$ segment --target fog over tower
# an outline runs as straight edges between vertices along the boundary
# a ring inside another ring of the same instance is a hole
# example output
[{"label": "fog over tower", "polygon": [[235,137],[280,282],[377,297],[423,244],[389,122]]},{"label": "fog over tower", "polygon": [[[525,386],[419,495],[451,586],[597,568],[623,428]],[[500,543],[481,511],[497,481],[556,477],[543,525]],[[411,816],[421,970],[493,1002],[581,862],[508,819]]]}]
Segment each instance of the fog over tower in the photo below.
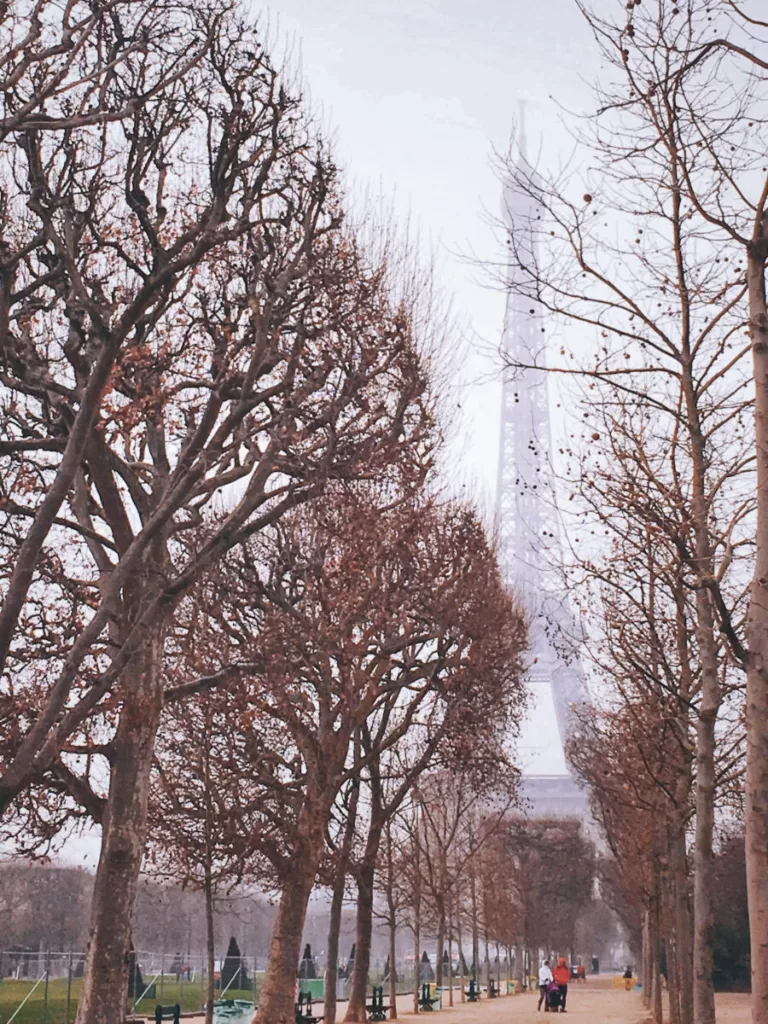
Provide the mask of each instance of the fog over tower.
[{"label": "fog over tower", "polygon": [[[560,562],[560,534],[551,464],[551,424],[546,354],[545,311],[525,294],[530,292],[531,277],[523,280],[519,264],[532,269],[537,262],[536,237],[541,219],[537,202],[518,181],[508,181],[503,189],[502,210],[510,253],[507,271],[507,297],[502,348],[504,359],[496,504],[496,522],[500,560],[506,583],[523,597],[531,617],[531,666],[527,679],[537,699],[553,702],[557,728],[551,728],[547,735],[529,737],[542,749],[558,742],[563,745],[572,728],[572,707],[586,698],[578,659],[565,659],[562,646],[571,633],[569,605],[555,566]],[[556,775],[526,775],[524,789],[536,813],[586,814],[586,797],[568,773]],[[526,161],[524,129],[519,136],[518,178],[535,183],[535,172]]]}]

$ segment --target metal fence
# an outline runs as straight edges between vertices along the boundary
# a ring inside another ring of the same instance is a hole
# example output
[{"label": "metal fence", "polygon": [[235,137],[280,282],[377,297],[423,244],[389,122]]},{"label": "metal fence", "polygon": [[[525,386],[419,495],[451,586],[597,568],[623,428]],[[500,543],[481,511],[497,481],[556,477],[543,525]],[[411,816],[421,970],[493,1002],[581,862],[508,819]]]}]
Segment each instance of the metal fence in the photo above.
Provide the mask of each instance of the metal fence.
[{"label": "metal fence", "polygon": [[[71,1024],[75,1017],[81,989],[85,955],[81,952],[63,952],[6,950],[0,952],[0,1024]],[[179,1003],[184,1013],[203,1012],[207,990],[207,958],[201,955],[185,955],[138,951],[134,954],[136,967],[131,966],[127,1004],[135,1015],[153,1017],[155,1004],[170,1005]],[[244,956],[236,959],[217,957],[215,974],[216,998],[239,999],[256,1003],[264,965],[256,958]]]},{"label": "metal fence", "polygon": [[[0,950],[0,1024],[73,1024],[81,991],[85,953],[20,950]],[[154,1006],[180,1004],[183,1013],[203,1013],[207,994],[207,958],[203,955],[138,951],[133,955],[137,970],[132,965],[127,1004],[134,1015],[154,1019]],[[267,959],[247,956],[236,958],[217,956],[215,962],[215,999],[233,999],[257,1004]],[[398,995],[406,996],[413,992],[415,982],[412,964],[396,966]],[[323,1000],[323,967],[317,966],[317,979],[308,982],[302,979],[298,985],[311,991],[312,999]],[[370,985],[384,983],[385,966],[383,960],[371,963]],[[341,1002],[347,998],[347,981],[340,977],[336,996]]]}]

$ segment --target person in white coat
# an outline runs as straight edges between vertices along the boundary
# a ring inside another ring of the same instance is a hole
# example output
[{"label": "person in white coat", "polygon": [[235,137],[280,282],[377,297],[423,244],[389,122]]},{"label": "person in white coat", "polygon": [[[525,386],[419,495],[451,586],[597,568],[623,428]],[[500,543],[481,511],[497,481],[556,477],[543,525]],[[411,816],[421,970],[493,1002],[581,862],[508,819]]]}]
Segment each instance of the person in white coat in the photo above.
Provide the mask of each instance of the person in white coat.
[{"label": "person in white coat", "polygon": [[546,1003],[546,998],[548,986],[553,980],[553,975],[550,967],[549,960],[544,960],[539,969],[538,974],[538,983],[540,995],[537,1011],[540,1011],[543,1003]]}]

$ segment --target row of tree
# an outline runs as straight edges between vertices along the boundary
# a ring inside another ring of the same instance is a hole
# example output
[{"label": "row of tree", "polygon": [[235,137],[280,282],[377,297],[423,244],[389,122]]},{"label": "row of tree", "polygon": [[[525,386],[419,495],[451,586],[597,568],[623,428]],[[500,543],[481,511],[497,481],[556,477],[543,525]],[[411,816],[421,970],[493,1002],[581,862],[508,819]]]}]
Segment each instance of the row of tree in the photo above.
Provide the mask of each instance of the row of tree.
[{"label": "row of tree", "polygon": [[573,125],[583,163],[567,178],[535,174],[524,162],[513,169],[514,189],[532,210],[526,232],[509,243],[515,280],[535,315],[551,314],[560,330],[587,342],[590,356],[579,355],[577,343],[563,343],[556,366],[581,392],[583,418],[560,451],[566,505],[573,509],[572,549],[564,570],[585,625],[583,638],[603,695],[570,743],[570,759],[591,789],[594,812],[613,854],[607,876],[642,947],[655,1020],[662,1020],[660,968],[668,974],[672,1022],[714,1024],[713,911],[718,820],[729,832],[744,813],[752,958],[752,1013],[755,1024],[768,1018],[768,684],[766,673],[768,557],[768,317],[764,276],[768,257],[768,170],[765,165],[768,91],[768,24],[761,4],[738,0],[614,3],[608,8],[577,0],[596,40],[602,64],[595,116]]},{"label": "row of tree", "polygon": [[[92,873],[82,868],[9,859],[0,863],[0,944],[5,951],[14,949],[82,954],[86,948],[88,936],[88,918],[94,878]],[[134,908],[132,935],[135,949],[171,956],[177,952],[193,958],[197,966],[207,941],[204,903],[199,892],[153,879],[147,874],[140,882]],[[231,934],[237,935],[245,953],[263,960],[268,952],[273,910],[264,900],[251,893],[236,892],[229,900],[223,897],[216,903],[214,927],[216,950],[223,951]],[[310,927],[322,927],[322,921],[312,919]]]},{"label": "row of tree", "polygon": [[[235,3],[13,0],[0,9],[0,714],[0,810],[6,835],[27,852],[44,853],[65,829],[95,823],[102,836],[77,1024],[111,1024],[123,1014],[136,889],[147,846],[154,869],[206,893],[209,981],[213,986],[214,902],[238,881],[272,891],[277,906],[258,1014],[265,1024],[293,1019],[296,970],[309,895],[318,880],[332,887],[335,935],[347,872],[354,870],[358,939],[348,1019],[364,1019],[376,865],[386,828],[426,771],[461,770],[482,778],[510,770],[504,745],[520,718],[526,623],[501,581],[492,547],[474,510],[436,495],[434,471],[440,440],[432,384],[443,327],[427,282],[381,224],[352,223],[334,158],[289,76],[275,68],[260,31]],[[351,860],[357,834],[364,849]]]},{"label": "row of tree", "polygon": [[[465,508],[407,501],[389,489],[385,501],[371,502],[367,486],[356,494],[333,495],[295,511],[234,558],[225,560],[194,608],[194,638],[179,649],[193,651],[195,672],[211,679],[236,645],[238,664],[248,668],[228,682],[169,709],[158,738],[153,793],[150,799],[150,842],[156,870],[203,889],[211,915],[217,894],[245,881],[278,894],[269,966],[260,997],[260,1012],[267,1020],[290,1009],[307,903],[318,878],[334,890],[327,958],[332,972],[338,960],[338,938],[346,876],[354,868],[357,910],[355,968],[351,982],[349,1020],[365,1014],[374,908],[374,877],[384,830],[427,771],[473,772],[488,792],[511,774],[503,746],[521,706],[520,659],[525,637],[522,620],[499,580],[495,561],[474,515]],[[335,992],[335,978],[325,979],[329,999]]]}]

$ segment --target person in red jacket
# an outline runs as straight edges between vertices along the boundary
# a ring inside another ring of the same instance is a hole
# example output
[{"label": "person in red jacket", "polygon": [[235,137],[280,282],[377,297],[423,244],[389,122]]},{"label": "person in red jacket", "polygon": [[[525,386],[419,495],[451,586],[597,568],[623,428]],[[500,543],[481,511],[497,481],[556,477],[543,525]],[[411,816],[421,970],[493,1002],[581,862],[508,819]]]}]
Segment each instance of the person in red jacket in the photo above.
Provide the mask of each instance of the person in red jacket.
[{"label": "person in red jacket", "polygon": [[561,957],[553,971],[554,981],[558,986],[560,993],[560,1012],[566,1012],[566,1004],[568,985],[571,973],[565,958]]}]

